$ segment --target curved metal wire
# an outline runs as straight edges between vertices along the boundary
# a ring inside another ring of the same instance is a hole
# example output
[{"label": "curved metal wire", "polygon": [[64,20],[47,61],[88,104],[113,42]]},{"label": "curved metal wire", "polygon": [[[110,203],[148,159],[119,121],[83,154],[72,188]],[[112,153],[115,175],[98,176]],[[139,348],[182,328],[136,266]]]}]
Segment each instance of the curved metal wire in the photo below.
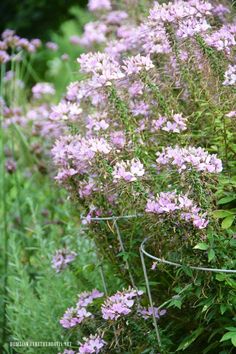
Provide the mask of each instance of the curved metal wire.
[{"label": "curved metal wire", "polygon": [[[143,214],[136,214],[132,215],[116,216],[99,217],[93,217],[89,219],[92,221],[103,221],[112,220],[114,221],[122,219],[128,219],[135,218],[143,216]],[[81,219],[86,219],[86,217],[82,216],[81,215]]]},{"label": "curved metal wire", "polygon": [[146,285],[147,291],[148,296],[150,305],[152,309],[153,324],[155,329],[157,339],[159,347],[160,347],[160,350],[162,346],[159,329],[157,324],[157,320],[155,316],[154,307],[150,286],[148,278],[146,266],[145,262],[144,255],[142,252],[141,247],[140,248],[140,255],[143,271]]},{"label": "curved metal wire", "polygon": [[[144,275],[150,306],[152,309],[153,324],[155,329],[157,339],[160,350],[161,352],[162,346],[161,339],[159,330],[156,317],[155,318],[154,306],[154,302],[153,302],[151,290],[147,272],[144,255],[145,257],[145,255],[150,258],[160,263],[162,263],[176,267],[181,267],[184,265],[179,263],[169,261],[162,258],[155,257],[145,250],[145,247],[146,243],[154,236],[150,236],[150,237],[144,239],[140,246],[140,256]],[[191,269],[203,271],[222,273],[227,273],[236,274],[236,270],[225,269],[209,268],[205,267],[189,266]],[[162,308],[165,304],[167,304],[172,300],[170,299],[158,307],[158,309]]]},{"label": "curved metal wire", "polygon": [[[141,244],[140,248],[141,252],[147,256],[148,257],[160,263],[162,263],[177,267],[181,267],[184,266],[184,264],[182,264],[166,260],[162,258],[157,258],[159,257],[154,256],[145,250],[145,244],[154,236],[150,236],[152,237],[145,238]],[[222,273],[227,273],[236,274],[236,270],[228,269],[213,268],[203,267],[192,266],[187,264],[185,264],[185,266],[187,266],[191,269],[203,271],[213,272]]]},{"label": "curved metal wire", "polygon": [[[145,261],[145,256],[158,262],[161,263],[176,267],[181,267],[185,265],[183,264],[174,262],[161,258],[155,256],[146,251],[145,247],[147,242],[154,236],[151,236],[144,239],[141,244],[139,249],[140,253],[141,262],[143,270],[150,306],[152,310],[153,323],[155,331],[158,344],[160,351],[162,350],[162,346],[160,333],[159,329],[155,315],[154,308],[154,303],[152,297],[150,285],[146,266]],[[117,236],[122,252],[125,252],[124,244],[121,235],[117,221],[123,219],[130,219],[144,216],[141,214],[135,214],[133,215],[114,216],[100,217],[94,217],[89,220],[94,221],[98,222],[103,221],[108,221],[110,220],[114,222],[114,226],[117,234]],[[192,266],[186,264],[189,268],[194,270],[212,272],[221,273],[236,274],[236,270],[228,269],[223,269],[203,267]],[[125,260],[125,264],[129,275],[132,286],[136,288],[130,266],[128,260]],[[170,299],[158,307],[158,309],[162,308],[172,300]],[[85,216],[80,218],[85,219]]]}]

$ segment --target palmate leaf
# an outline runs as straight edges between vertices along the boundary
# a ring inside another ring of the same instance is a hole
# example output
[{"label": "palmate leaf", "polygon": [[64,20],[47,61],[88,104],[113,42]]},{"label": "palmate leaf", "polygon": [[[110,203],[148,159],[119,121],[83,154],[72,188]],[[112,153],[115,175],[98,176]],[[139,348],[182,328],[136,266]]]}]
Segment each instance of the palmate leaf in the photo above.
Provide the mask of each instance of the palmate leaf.
[{"label": "palmate leaf", "polygon": [[202,327],[200,327],[198,328],[194,331],[186,338],[182,341],[177,349],[177,351],[180,350],[184,351],[185,350],[195,341],[204,330],[204,328]]}]

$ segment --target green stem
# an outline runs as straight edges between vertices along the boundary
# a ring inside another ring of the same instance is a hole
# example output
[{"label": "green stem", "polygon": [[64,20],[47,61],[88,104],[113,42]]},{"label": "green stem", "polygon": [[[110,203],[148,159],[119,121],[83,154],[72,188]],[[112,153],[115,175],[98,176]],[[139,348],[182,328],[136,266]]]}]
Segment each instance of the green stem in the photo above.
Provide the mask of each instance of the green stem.
[{"label": "green stem", "polygon": [[225,160],[226,158],[225,165],[227,169],[228,167],[228,146],[227,135],[226,120],[224,115],[223,118],[223,136],[224,140],[225,156]]},{"label": "green stem", "polygon": [[[14,173],[13,172],[15,182],[16,190],[16,196],[18,207],[18,211],[20,219],[21,225],[22,231],[23,229],[23,224],[24,226],[23,220],[23,216],[21,208],[22,203],[21,205],[20,190],[20,186],[18,174],[18,167]],[[14,137],[12,133],[11,134],[11,145],[12,155],[15,160],[15,150]]]},{"label": "green stem", "polygon": [[[0,113],[0,140],[1,148],[0,146],[1,160],[1,188],[2,196],[1,200],[2,208],[1,206],[2,212],[3,242],[4,256],[5,254],[4,261],[4,270],[3,293],[3,321],[2,342],[2,346],[6,342],[7,332],[7,317],[6,313],[7,301],[7,297],[8,275],[8,243],[9,237],[8,233],[7,212],[7,194],[6,187],[5,164],[4,141],[3,115],[3,106]],[[5,75],[5,65],[1,63],[1,73],[0,80],[1,78],[0,91],[0,96],[3,97],[4,95],[4,84],[3,79]]]}]

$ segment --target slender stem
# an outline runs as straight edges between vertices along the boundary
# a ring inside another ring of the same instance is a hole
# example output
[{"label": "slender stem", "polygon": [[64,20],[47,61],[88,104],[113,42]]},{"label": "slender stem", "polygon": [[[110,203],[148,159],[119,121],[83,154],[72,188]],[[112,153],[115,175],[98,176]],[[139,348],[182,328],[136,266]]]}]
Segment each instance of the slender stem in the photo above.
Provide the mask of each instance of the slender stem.
[{"label": "slender stem", "polygon": [[151,291],[148,278],[145,261],[144,259],[144,255],[140,246],[140,256],[143,270],[145,281],[149,299],[150,305],[152,309],[153,324],[155,329],[157,339],[159,347],[161,348],[162,347],[160,335],[158,327],[157,322],[154,311],[154,307],[152,298]]},{"label": "slender stem", "polygon": [[[16,171],[14,173],[14,177],[16,189],[16,197],[18,206],[18,210],[21,224],[22,230],[23,228],[24,223],[23,221],[23,217],[21,205],[21,200],[20,185],[18,175],[18,169],[16,169]],[[12,138],[11,145],[12,145],[11,147],[13,158],[15,158],[15,148],[13,132],[11,132],[11,140]]]},{"label": "slender stem", "polygon": [[[108,296],[108,292],[106,283],[104,273],[103,267],[102,263],[100,264],[99,265],[99,269],[101,277],[104,290],[106,296]],[[119,347],[119,342],[118,337],[116,331],[115,325],[112,326],[115,338],[116,346]]]},{"label": "slender stem", "polygon": [[[125,252],[125,250],[123,242],[119,228],[116,220],[115,219],[114,224],[117,234],[119,243],[120,243],[121,250],[124,254]],[[133,276],[131,272],[128,260],[126,258],[125,262],[127,270],[128,271],[130,280],[133,288],[136,288]]]},{"label": "slender stem", "polygon": [[224,141],[225,153],[225,157],[226,161],[225,162],[226,168],[228,168],[228,146],[227,135],[226,122],[225,115],[223,118],[223,135]]},{"label": "slender stem", "polygon": [[104,290],[106,296],[108,296],[108,292],[105,280],[103,267],[101,263],[99,266],[99,269],[100,273],[103,286]]},{"label": "slender stem", "polygon": [[[2,341],[3,345],[6,341],[7,331],[7,317],[6,313],[7,301],[7,297],[8,275],[8,241],[9,237],[8,233],[7,216],[7,194],[6,187],[5,164],[4,141],[3,114],[3,107],[2,105],[0,115],[0,142],[1,146],[0,150],[1,156],[1,186],[2,196],[1,200],[2,204],[2,215],[3,235],[4,255],[5,253],[4,262],[4,270],[3,293],[3,324]],[[5,75],[5,65],[1,63],[1,71],[0,82],[1,80],[0,89],[0,95],[3,99],[4,93],[4,83],[3,79]]]}]

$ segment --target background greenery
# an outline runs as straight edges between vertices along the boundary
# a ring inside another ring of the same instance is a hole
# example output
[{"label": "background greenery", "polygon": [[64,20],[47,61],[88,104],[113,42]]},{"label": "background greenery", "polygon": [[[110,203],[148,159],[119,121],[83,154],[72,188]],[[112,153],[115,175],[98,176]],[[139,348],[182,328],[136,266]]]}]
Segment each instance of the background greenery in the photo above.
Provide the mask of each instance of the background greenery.
[{"label": "background greenery", "polygon": [[1,13],[0,29],[1,33],[6,28],[13,28],[22,36],[26,36],[29,38],[38,37],[42,39],[46,39],[50,38],[50,31],[54,30],[58,30],[62,22],[73,17],[69,10],[72,5],[78,5],[81,7],[86,7],[87,1],[85,0],[34,0],[4,0],[0,2],[0,15]]}]

